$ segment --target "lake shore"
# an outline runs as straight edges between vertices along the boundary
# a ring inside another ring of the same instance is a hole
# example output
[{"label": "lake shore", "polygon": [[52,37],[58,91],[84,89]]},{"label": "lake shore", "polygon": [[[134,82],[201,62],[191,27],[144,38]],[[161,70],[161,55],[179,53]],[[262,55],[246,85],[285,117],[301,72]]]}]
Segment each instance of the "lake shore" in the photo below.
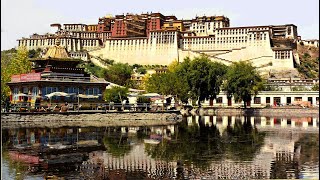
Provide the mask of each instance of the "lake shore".
[{"label": "lake shore", "polygon": [[16,127],[14,128],[27,127],[52,127],[75,126],[85,127],[92,126],[96,127],[109,126],[145,126],[164,125],[168,125],[177,123],[181,119],[181,115],[177,115],[176,113],[110,113],[108,114],[97,113],[93,114],[31,114],[26,114],[28,115],[20,114],[1,114],[1,118],[2,128],[9,128]]},{"label": "lake shore", "polygon": [[228,116],[243,116],[241,115],[248,116],[255,116],[276,117],[319,117],[319,109],[317,108],[249,108],[245,109],[227,108],[204,108],[202,112],[201,111],[201,110],[197,112],[199,114],[204,113],[204,115]]},{"label": "lake shore", "polygon": [[[115,112],[111,113],[92,113],[88,114],[84,113],[78,114],[61,114],[57,113],[53,114],[31,114],[33,113],[25,114],[1,114],[1,118],[2,128],[9,128],[13,127],[17,128],[24,127],[52,127],[75,126],[85,127],[90,126],[98,127],[107,126],[144,126],[167,125],[174,124],[182,120],[182,115],[185,115],[183,111],[181,116],[177,113],[133,112]],[[246,109],[224,108],[204,108],[202,109],[193,109],[188,111],[187,115],[216,116],[253,116],[276,117],[319,117],[319,109],[315,108],[250,108]]]}]

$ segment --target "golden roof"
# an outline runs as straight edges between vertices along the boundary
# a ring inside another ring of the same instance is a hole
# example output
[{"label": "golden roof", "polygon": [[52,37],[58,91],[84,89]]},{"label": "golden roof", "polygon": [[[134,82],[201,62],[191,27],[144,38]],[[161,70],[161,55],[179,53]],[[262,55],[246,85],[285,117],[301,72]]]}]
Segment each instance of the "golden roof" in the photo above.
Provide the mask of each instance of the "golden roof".
[{"label": "golden roof", "polygon": [[46,58],[59,59],[69,59],[69,55],[67,51],[64,47],[60,46],[60,42],[58,38],[55,46],[50,47],[46,53],[43,57],[43,58],[48,59]]}]

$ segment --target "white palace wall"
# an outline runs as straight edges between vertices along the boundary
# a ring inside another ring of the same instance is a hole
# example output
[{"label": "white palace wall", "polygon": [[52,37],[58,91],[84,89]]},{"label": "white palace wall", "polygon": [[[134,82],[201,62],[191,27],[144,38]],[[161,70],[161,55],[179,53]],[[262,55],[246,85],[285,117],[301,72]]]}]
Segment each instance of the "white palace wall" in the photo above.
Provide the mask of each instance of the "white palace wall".
[{"label": "white palace wall", "polygon": [[229,52],[223,53],[215,56],[216,57],[234,62],[239,61],[250,61],[254,66],[258,67],[262,67],[271,66],[274,68],[279,69],[294,68],[292,50],[287,50],[284,52],[287,56],[281,56],[281,58],[275,54],[279,51],[273,51],[271,47],[270,38],[270,34],[269,29],[265,28],[258,31],[257,30],[253,31],[242,31],[245,33],[239,33],[239,37],[235,38],[234,34],[228,36],[224,34],[224,35],[219,38],[223,39],[224,45],[220,47],[223,48],[230,49]]},{"label": "white palace wall", "polygon": [[172,31],[152,31],[148,38],[129,38],[107,39],[103,48],[102,49],[89,51],[89,55],[97,56],[103,58],[112,59],[118,62],[133,64],[140,64],[145,65],[152,64],[167,65],[176,59],[181,63],[185,57],[193,58],[202,54],[207,54],[212,61],[217,61],[229,65],[233,62],[242,61],[251,61],[253,65],[263,70],[268,71],[271,69],[276,69],[280,70],[285,69],[294,69],[294,58],[292,49],[273,49],[270,42],[271,36],[271,31],[269,27],[265,26],[259,27],[227,28],[221,28],[216,31],[214,36],[201,36],[183,37],[178,41],[178,32]]},{"label": "white palace wall", "polygon": [[89,51],[89,55],[96,56],[106,59],[112,59],[122,63],[147,65],[150,64],[168,65],[174,60],[178,58],[178,51],[177,32],[151,32],[149,38],[112,39],[108,39],[105,43],[105,47],[99,50]]}]

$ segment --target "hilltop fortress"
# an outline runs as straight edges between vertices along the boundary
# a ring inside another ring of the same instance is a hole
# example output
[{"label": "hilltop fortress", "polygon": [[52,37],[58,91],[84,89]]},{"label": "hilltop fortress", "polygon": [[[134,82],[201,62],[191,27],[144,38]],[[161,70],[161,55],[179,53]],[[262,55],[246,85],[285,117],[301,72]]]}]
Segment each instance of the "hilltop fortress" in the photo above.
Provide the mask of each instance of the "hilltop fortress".
[{"label": "hilltop fortress", "polygon": [[41,35],[35,34],[27,38],[18,39],[18,46],[26,46],[28,49],[47,48],[54,45],[58,38],[62,46],[66,47],[71,56],[76,58],[89,59],[94,62],[98,63],[103,59],[110,59],[123,63],[149,65],[153,64],[166,65],[177,59],[180,63],[186,56],[191,58],[204,54],[208,55],[211,60],[220,62],[228,65],[233,62],[240,61],[250,61],[261,70],[265,72],[272,70],[293,70],[296,64],[300,64],[297,52],[297,43],[300,38],[297,32],[297,27],[293,24],[277,25],[234,27],[230,27],[230,23],[229,18],[222,16],[205,16],[199,17],[189,20],[180,20],[173,16],[165,16],[160,13],[147,13],[145,14],[131,14],[102,17],[98,19],[98,24],[91,25],[79,24],[52,24],[53,27],[57,27],[56,33]]}]

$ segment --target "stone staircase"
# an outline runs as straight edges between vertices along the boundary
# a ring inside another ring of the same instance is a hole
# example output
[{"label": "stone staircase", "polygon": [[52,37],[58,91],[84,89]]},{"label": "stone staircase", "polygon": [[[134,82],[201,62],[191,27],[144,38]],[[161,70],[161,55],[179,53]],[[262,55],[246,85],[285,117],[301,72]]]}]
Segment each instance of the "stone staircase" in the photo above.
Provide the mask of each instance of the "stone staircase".
[{"label": "stone staircase", "polygon": [[[227,65],[233,64],[232,63],[233,61],[219,57],[217,57],[217,56],[230,53],[232,52],[239,51],[245,49],[246,49],[246,47],[243,47],[239,48],[234,48],[230,50],[226,50],[225,52],[218,53],[214,55],[209,55],[205,53],[208,52],[213,52],[218,50],[206,51],[191,51],[189,52],[195,53],[201,55],[206,54],[211,60],[221,62]],[[256,57],[249,59],[243,61],[250,62],[251,62],[253,65],[255,60],[260,60],[262,58],[272,58],[272,56],[258,56],[260,57]],[[268,62],[263,64],[259,66],[257,66],[258,69],[262,69],[267,67],[272,66],[272,65],[271,61]]]},{"label": "stone staircase", "polygon": [[102,58],[98,56],[90,55],[90,59],[89,60],[94,64],[103,68],[107,68],[106,69],[108,68],[107,64],[106,66]]}]

